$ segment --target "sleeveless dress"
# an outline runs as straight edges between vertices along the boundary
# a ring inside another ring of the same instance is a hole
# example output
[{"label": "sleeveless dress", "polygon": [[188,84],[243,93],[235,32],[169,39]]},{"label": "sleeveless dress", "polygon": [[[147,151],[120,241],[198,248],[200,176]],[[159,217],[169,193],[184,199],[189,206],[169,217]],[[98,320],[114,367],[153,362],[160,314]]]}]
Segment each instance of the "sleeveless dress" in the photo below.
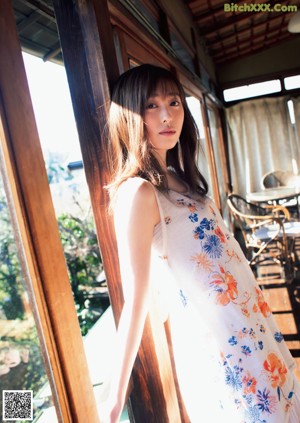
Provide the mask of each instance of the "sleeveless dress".
[{"label": "sleeveless dress", "polygon": [[169,318],[176,370],[181,392],[191,423],[300,423],[300,386],[293,373],[295,363],[275,323],[269,308],[239,245],[228,230],[218,210],[210,198],[197,198],[188,194],[181,194],[171,190],[167,195],[155,190],[162,220],[155,228],[151,255],[167,265],[167,272],[162,273],[161,267],[156,274],[153,266],[153,276]]}]

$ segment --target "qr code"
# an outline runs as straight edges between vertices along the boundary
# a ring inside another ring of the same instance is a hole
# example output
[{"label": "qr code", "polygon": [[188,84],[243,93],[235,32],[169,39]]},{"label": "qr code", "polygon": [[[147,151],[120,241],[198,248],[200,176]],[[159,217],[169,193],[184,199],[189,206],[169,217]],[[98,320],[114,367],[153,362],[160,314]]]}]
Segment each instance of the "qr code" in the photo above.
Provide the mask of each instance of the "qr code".
[{"label": "qr code", "polygon": [[3,421],[8,421],[15,420],[13,421],[24,420],[33,420],[33,400],[32,402],[33,394],[33,390],[3,390]]}]

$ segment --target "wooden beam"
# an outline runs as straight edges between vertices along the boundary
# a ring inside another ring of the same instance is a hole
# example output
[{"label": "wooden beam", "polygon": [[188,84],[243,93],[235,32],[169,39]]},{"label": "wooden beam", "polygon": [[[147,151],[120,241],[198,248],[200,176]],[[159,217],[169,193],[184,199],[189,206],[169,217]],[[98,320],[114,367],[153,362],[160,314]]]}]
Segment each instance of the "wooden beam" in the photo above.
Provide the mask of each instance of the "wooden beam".
[{"label": "wooden beam", "polygon": [[49,19],[54,22],[55,22],[55,18],[53,10],[53,8],[48,6],[50,5],[46,3],[41,1],[42,0],[22,0],[22,3],[29,7],[43,16],[47,17]]},{"label": "wooden beam", "polygon": [[39,12],[35,10],[35,11],[30,14],[29,16],[24,18],[21,22],[17,24],[18,32],[19,33],[23,31],[23,30],[27,28],[38,20],[41,16]]},{"label": "wooden beam", "polygon": [[[221,3],[221,4],[213,6],[211,6],[208,8],[205,7],[201,12],[198,12],[194,13],[193,20],[197,23],[201,23],[202,20],[213,17],[214,18],[216,14],[220,14],[220,12],[224,12],[224,3]],[[235,2],[235,4],[239,4],[239,2]]]},{"label": "wooden beam", "polygon": [[231,53],[226,53],[226,55],[219,55],[215,59],[217,64],[224,64],[232,62],[233,60],[237,60],[245,58],[255,54],[257,54],[265,50],[267,46],[272,47],[274,44],[274,40],[277,41],[277,45],[289,39],[290,39],[290,35],[291,34],[287,33],[279,37],[274,37],[266,42],[265,43],[261,43],[260,46],[251,47],[245,48],[243,52],[239,54],[235,52]]},{"label": "wooden beam", "polygon": [[[201,28],[201,22],[198,23],[200,32],[202,36],[214,35],[216,31],[222,31],[226,28],[232,29],[233,26],[240,24],[244,22],[251,21],[251,18],[256,18],[256,20],[261,17],[262,18],[259,22],[259,25],[263,21],[268,22],[266,21],[271,21],[279,17],[283,17],[287,18],[288,13],[284,12],[277,12],[271,17],[265,12],[249,12],[245,13],[238,13],[229,17],[224,16],[224,19],[220,20],[216,23],[212,25],[206,25]],[[256,27],[256,22],[254,22],[253,26]]]},{"label": "wooden beam", "polygon": [[[107,114],[110,98],[109,87],[119,75],[108,8],[107,0],[53,0],[71,94],[81,147],[83,160],[104,267],[108,283],[109,292],[116,322],[118,322],[123,303],[122,293],[115,236],[111,219],[108,215],[108,197],[104,187],[109,177],[105,158],[103,130],[107,121]],[[156,324],[151,312],[145,326],[143,338],[133,371],[133,390],[130,395],[131,404],[134,417],[137,422],[161,423],[181,421],[169,354],[166,353],[167,342],[163,324]],[[95,349],[100,349],[101,345],[95,345]]]},{"label": "wooden beam", "polygon": [[66,423],[97,422],[97,411],[90,379],[68,274],[52,200],[29,92],[11,1],[2,0],[0,12],[0,62],[1,122],[1,142],[5,164],[8,172],[22,239],[22,244],[31,280],[31,286],[39,320],[43,333],[42,346],[45,342],[51,366],[50,379],[54,378],[55,385],[54,398],[57,394],[59,405],[57,409],[59,421]]},{"label": "wooden beam", "polygon": [[[270,42],[276,41],[281,38],[280,33],[282,26],[278,27],[272,28],[267,31],[265,30],[255,34],[255,38],[251,39],[250,37],[240,40],[238,44],[243,54],[247,48],[252,51],[256,51],[260,46],[266,46]],[[217,58],[219,55],[222,59],[227,53],[227,51],[231,49],[236,50],[237,46],[237,42],[234,40],[229,44],[222,48],[210,46],[210,50],[211,50],[214,57]],[[285,33],[284,36],[289,35],[288,33]],[[238,33],[233,35],[240,35]]]},{"label": "wooden beam", "polygon": [[61,49],[60,42],[57,42],[48,53],[47,53],[43,56],[43,60],[44,62],[49,61],[52,59],[54,59],[57,55],[61,53]]}]

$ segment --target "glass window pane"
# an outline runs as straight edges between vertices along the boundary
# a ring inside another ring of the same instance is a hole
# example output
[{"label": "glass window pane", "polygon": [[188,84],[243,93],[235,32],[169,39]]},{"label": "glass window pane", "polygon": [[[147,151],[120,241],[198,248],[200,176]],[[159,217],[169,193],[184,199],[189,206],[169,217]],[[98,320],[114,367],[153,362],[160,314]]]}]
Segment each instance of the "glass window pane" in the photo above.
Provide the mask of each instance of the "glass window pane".
[{"label": "glass window pane", "polygon": [[[115,328],[113,315],[109,305],[109,298],[105,275],[103,269],[101,255],[99,251],[88,189],[83,166],[81,152],[65,69],[63,66],[52,63],[46,63],[35,57],[23,54],[24,62],[37,124],[50,188],[57,219],[74,298],[74,302],[80,326],[92,383],[97,400],[105,394],[107,376],[114,338]],[[125,422],[129,419],[125,408],[121,420]],[[40,423],[48,423],[46,414]],[[48,419],[55,423],[54,419]]]},{"label": "glass window pane", "polygon": [[74,299],[82,335],[86,335],[108,306],[109,302],[108,292],[95,230],[88,189],[83,168],[81,152],[65,69],[63,66],[48,62],[44,62],[39,58],[23,53],[26,71],[43,153],[53,202],[56,214],[72,287]]},{"label": "glass window pane", "polygon": [[243,86],[227,89],[223,91],[224,98],[226,102],[242,99],[250,98],[272,93],[281,92],[281,85],[280,80],[271,80],[267,81]]},{"label": "glass window pane", "polygon": [[[207,146],[205,136],[204,126],[202,118],[201,105],[200,101],[196,98],[192,96],[188,96],[190,97],[186,97],[187,103],[189,108],[198,128],[200,139],[201,150],[198,156],[198,167],[201,173],[205,178],[208,182],[209,188],[211,191],[212,183],[212,171],[209,166]],[[213,195],[210,190],[210,195]]]},{"label": "glass window pane", "polygon": [[295,75],[290,77],[284,78],[284,83],[285,89],[289,90],[293,89],[300,88],[300,75]]},{"label": "glass window pane", "polygon": [[25,281],[27,277],[23,272],[26,267],[21,265],[23,259],[20,255],[21,248],[19,248],[15,236],[10,216],[8,202],[4,190],[2,178],[0,176],[0,385],[1,389],[0,402],[0,409],[2,414],[2,390],[33,390],[33,422],[40,422],[39,416],[46,412],[53,416],[52,423],[57,419],[47,374],[45,369],[42,350],[34,317],[29,299],[29,293],[26,288]]},{"label": "glass window pane", "polygon": [[225,159],[222,155],[223,150],[220,144],[221,141],[219,137],[220,129],[219,127],[220,123],[216,111],[208,107],[208,116],[213,150],[217,176],[222,210],[224,220],[229,227],[230,221],[229,213],[227,205],[227,196],[225,178],[223,167],[224,166],[223,161]]}]

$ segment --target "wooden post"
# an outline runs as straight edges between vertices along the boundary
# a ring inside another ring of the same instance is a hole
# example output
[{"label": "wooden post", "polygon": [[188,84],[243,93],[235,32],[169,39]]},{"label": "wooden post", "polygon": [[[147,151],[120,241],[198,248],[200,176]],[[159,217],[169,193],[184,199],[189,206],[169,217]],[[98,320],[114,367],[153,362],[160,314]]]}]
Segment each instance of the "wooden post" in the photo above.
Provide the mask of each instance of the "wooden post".
[{"label": "wooden post", "polygon": [[[108,174],[105,158],[102,132],[107,119],[107,106],[110,100],[109,91],[109,83],[113,82],[118,75],[118,69],[108,9],[106,0],[53,0],[64,60],[68,78],[81,147],[84,166],[92,204],[99,243],[108,284],[110,297],[116,321],[118,321],[123,303],[115,236],[111,220],[107,215],[108,198],[104,187],[108,179]],[[180,422],[179,409],[169,355],[165,354],[167,342],[162,324],[155,329],[155,335],[161,340],[159,345],[153,341],[153,326],[147,318],[142,342],[133,372],[133,390],[130,395],[132,409],[134,417],[137,422],[157,423]],[[94,348],[101,348],[100,342]],[[168,377],[162,377],[163,372]]]},{"label": "wooden post", "polygon": [[1,147],[5,171],[8,176],[24,252],[38,317],[37,326],[41,325],[43,334],[42,344],[46,345],[51,368],[50,380],[54,379],[54,399],[57,394],[59,406],[57,412],[59,421],[65,423],[98,422],[98,417],[94,397],[72,293],[51,196],[44,160],[41,149],[32,106],[12,6],[10,0],[2,0],[0,7],[0,128]]},{"label": "wooden post", "polygon": [[222,212],[222,210],[220,198],[220,194],[218,185],[216,167],[214,157],[212,140],[210,126],[209,121],[208,110],[206,101],[206,97],[204,94],[203,99],[203,103],[202,112],[204,127],[207,150],[208,157],[207,158],[211,167],[213,176],[212,181],[212,191],[214,195],[214,199],[217,206],[220,212]]}]

